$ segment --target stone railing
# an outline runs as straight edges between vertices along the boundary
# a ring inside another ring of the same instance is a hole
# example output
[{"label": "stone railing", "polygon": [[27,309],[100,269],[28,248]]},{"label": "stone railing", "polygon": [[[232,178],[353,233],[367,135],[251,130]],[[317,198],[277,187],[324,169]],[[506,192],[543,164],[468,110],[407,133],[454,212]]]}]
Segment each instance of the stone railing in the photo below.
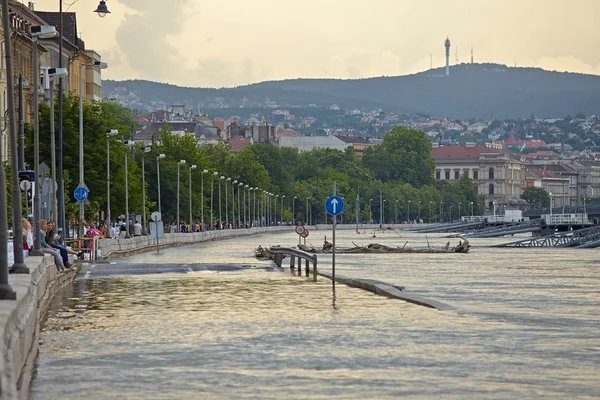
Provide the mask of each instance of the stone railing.
[{"label": "stone railing", "polygon": [[24,260],[31,274],[14,274],[9,276],[9,283],[16,294],[18,300],[0,300],[0,320],[2,357],[0,359],[0,398],[9,399],[28,398],[28,393],[39,345],[40,321],[47,308],[50,300],[58,290],[71,282],[76,274],[76,270],[69,270],[63,273],[58,272],[51,256],[44,257],[29,257]]},{"label": "stone railing", "polygon": [[[170,233],[164,234],[164,237],[159,239],[159,245],[161,249],[164,248],[181,246],[208,241],[227,239],[263,233],[293,231],[293,226],[275,226],[271,227],[261,227],[245,229],[230,229],[190,233]],[[125,239],[100,239],[98,242],[98,251],[97,258],[100,260],[108,260],[120,257],[132,255],[150,251],[156,249],[156,240],[148,236],[138,236]]]}]

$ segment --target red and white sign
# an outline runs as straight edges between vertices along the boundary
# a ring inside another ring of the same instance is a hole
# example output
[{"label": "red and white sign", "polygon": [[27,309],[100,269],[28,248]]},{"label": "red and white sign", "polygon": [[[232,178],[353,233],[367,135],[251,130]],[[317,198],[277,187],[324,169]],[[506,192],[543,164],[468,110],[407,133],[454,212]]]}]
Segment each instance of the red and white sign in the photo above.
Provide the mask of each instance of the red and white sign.
[{"label": "red and white sign", "polygon": [[302,234],[299,235],[303,237],[303,238],[307,238],[309,235],[309,230],[305,228]]},{"label": "red and white sign", "polygon": [[297,225],[295,228],[295,232],[299,235],[301,235],[305,232],[306,228],[302,225]]}]

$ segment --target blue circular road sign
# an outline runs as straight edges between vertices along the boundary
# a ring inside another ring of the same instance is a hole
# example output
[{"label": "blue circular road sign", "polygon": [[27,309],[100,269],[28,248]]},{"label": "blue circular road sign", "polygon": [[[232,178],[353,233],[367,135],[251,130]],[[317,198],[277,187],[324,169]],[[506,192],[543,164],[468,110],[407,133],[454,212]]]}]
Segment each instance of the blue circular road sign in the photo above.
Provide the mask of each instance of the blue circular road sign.
[{"label": "blue circular road sign", "polygon": [[84,187],[77,187],[74,192],[74,198],[78,201],[83,201],[87,199],[89,191]]},{"label": "blue circular road sign", "polygon": [[344,202],[340,197],[336,196],[331,196],[326,200],[325,205],[326,212],[330,215],[335,216],[341,214],[344,208]]}]

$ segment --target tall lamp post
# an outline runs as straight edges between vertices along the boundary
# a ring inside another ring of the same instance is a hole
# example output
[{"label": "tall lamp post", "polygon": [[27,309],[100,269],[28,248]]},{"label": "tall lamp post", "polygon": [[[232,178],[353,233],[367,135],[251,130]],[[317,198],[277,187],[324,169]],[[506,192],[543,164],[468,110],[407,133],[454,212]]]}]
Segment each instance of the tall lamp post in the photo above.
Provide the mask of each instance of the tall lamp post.
[{"label": "tall lamp post", "polygon": [[248,209],[247,204],[246,195],[249,189],[249,185],[245,185],[244,188],[244,210],[244,227],[246,228],[248,227],[247,220],[247,210],[249,210],[249,207]]},{"label": "tall lamp post", "polygon": [[[124,145],[125,177],[125,193],[126,215],[125,219],[126,227],[126,233],[125,238],[130,238],[129,229],[129,202],[128,197],[129,199],[128,192],[128,157],[129,149],[134,146],[134,141],[130,140],[123,141]],[[80,220],[80,225],[82,225],[81,222]]]},{"label": "tall lamp post", "polygon": [[111,177],[110,170],[110,137],[118,134],[118,130],[112,129],[106,133],[107,145],[107,210],[106,208],[107,216],[107,224],[110,228],[111,224],[111,214],[110,197],[111,199],[110,192],[110,175]]},{"label": "tall lamp post", "polygon": [[151,151],[151,146],[144,146],[141,148],[142,162],[142,221],[144,233],[146,233],[147,229],[146,210],[146,197],[145,174],[145,159],[144,154]]},{"label": "tall lamp post", "polygon": [[204,230],[204,174],[208,173],[208,169],[207,171],[206,169],[201,171],[201,230]]},{"label": "tall lamp post", "polygon": [[441,201],[440,204],[440,222],[444,221],[443,220],[443,201]]},{"label": "tall lamp post", "polygon": [[55,148],[56,150],[55,138],[54,105],[54,78],[64,77],[68,75],[67,68],[48,68],[49,88],[49,96],[50,100],[49,104],[50,110],[50,135],[51,141],[50,145],[51,149],[51,157],[52,201],[52,218],[58,226],[59,219],[58,214],[57,188],[58,189],[57,181],[56,160]]},{"label": "tall lamp post", "polygon": [[295,224],[295,200],[299,197],[295,196],[293,197],[292,206],[292,223]]},{"label": "tall lamp post", "polygon": [[177,162],[177,197],[176,195],[177,201],[177,208],[176,213],[177,217],[176,221],[177,225],[177,232],[181,233],[180,216],[180,166],[186,164],[186,160],[181,160]]},{"label": "tall lamp post", "polygon": [[458,220],[462,219],[461,218],[461,204],[463,203],[459,202],[458,207]]},{"label": "tall lamp post", "polygon": [[[242,182],[238,183],[238,190],[237,195],[238,193],[238,228],[242,228],[242,213],[241,215],[242,209],[240,199],[240,190],[244,191],[244,195],[245,194],[244,185],[244,183],[240,183]],[[245,196],[244,198],[244,207],[245,205]]]},{"label": "tall lamp post", "polygon": [[470,202],[469,205],[470,205],[471,213],[471,217],[473,218],[474,211],[473,210],[474,206],[474,202]]},{"label": "tall lamp post", "polygon": [[162,217],[161,200],[161,194],[160,173],[160,159],[161,159],[165,158],[165,154],[159,154],[156,156],[157,168],[157,179],[158,199],[158,211],[161,215]]},{"label": "tall lamp post", "polygon": [[[84,152],[83,139],[84,135],[83,130],[83,82],[82,78],[83,76],[83,67],[96,67],[100,69],[104,69],[108,67],[107,63],[97,61],[89,64],[79,64],[79,186],[88,189],[84,182],[84,165],[83,161],[84,157]],[[80,234],[81,236],[83,232],[83,224],[85,207],[83,201],[80,201],[79,208]],[[34,75],[34,81],[37,82],[37,81]],[[35,74],[37,68],[33,70]]]},{"label": "tall lamp post", "polygon": [[410,206],[411,200],[408,200],[407,203],[407,221],[410,225]]},{"label": "tall lamp post", "polygon": [[449,208],[449,222],[453,222],[453,216],[452,211],[453,207],[452,204]]},{"label": "tall lamp post", "polygon": [[286,196],[287,195],[282,195],[281,198],[280,216],[280,220],[283,226],[283,207],[284,199]]},{"label": "tall lamp post", "polygon": [[382,204],[382,223],[386,224],[385,223],[385,205],[387,200],[385,199],[383,199]]},{"label": "tall lamp post", "polygon": [[190,229],[191,232],[192,228],[193,222],[192,211],[192,171],[196,169],[198,167],[195,165],[191,165],[189,168],[189,213]]},{"label": "tall lamp post", "polygon": [[372,203],[373,199],[371,199],[373,198],[369,199],[369,223],[372,223]]},{"label": "tall lamp post", "polygon": [[432,211],[431,206],[433,202],[431,201],[429,201],[429,222],[431,225],[432,221]]},{"label": "tall lamp post", "polygon": [[421,221],[421,217],[420,219],[421,213],[421,205],[422,201],[420,200],[419,199],[418,206],[418,214],[417,223],[420,223]]},{"label": "tall lamp post", "polygon": [[218,203],[219,207],[219,223],[220,227],[218,227],[218,229],[222,229],[223,225],[222,215],[221,198],[221,180],[224,180],[225,178],[224,176],[220,176],[219,179],[218,183],[219,185],[218,189],[219,195],[218,199],[219,199]]},{"label": "tall lamp post", "polygon": [[[43,256],[40,239],[40,222],[41,206],[40,202],[41,196],[40,184],[39,155],[39,99],[38,95],[39,91],[38,38],[50,38],[56,36],[56,29],[52,26],[31,26],[32,46],[33,80],[34,134],[34,197],[33,205],[34,225],[34,247],[31,253],[32,256]],[[17,141],[15,134],[11,142],[11,150],[16,151],[11,154],[12,186],[13,233],[14,253],[14,263],[11,268],[11,272],[28,274],[29,270],[25,264],[22,250],[23,244],[23,235],[18,233],[22,231],[21,212],[21,196],[19,188],[18,167]]]},{"label": "tall lamp post", "polygon": [[398,206],[399,200],[395,200],[395,222],[397,225],[398,221]]},{"label": "tall lamp post", "polygon": [[308,197],[306,199],[306,212],[305,216],[306,222],[309,226],[310,225],[309,220],[309,200],[312,198]]},{"label": "tall lamp post", "polygon": [[212,231],[213,223],[213,214],[214,204],[213,206],[214,200],[213,202],[214,196],[214,177],[217,177],[219,173],[216,171],[212,173],[211,184],[211,198],[210,217],[210,228]]},{"label": "tall lamp post", "polygon": [[226,200],[225,207],[225,227],[227,228],[229,227],[229,223],[228,204],[228,189],[227,185],[231,180],[231,178],[226,178],[224,183],[225,199]]},{"label": "tall lamp post", "polygon": [[236,220],[235,215],[235,187],[238,181],[237,180],[233,180],[232,183],[232,200],[231,198],[232,206],[232,216],[231,214],[232,219],[231,222],[232,228],[234,228]]}]

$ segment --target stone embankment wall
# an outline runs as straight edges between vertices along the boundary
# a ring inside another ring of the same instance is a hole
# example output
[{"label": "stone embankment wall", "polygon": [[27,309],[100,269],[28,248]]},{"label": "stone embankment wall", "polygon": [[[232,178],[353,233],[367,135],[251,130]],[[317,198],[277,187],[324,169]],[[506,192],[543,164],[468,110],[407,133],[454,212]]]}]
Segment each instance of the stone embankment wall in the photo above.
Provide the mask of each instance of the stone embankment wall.
[{"label": "stone embankment wall", "polygon": [[[277,232],[293,232],[293,226],[276,226],[272,227],[263,227],[244,229],[230,229],[191,233],[166,233],[164,237],[159,239],[159,245],[161,249],[171,247],[183,246],[202,242],[227,239],[264,233]],[[156,239],[153,239],[148,236],[140,236],[127,239],[100,239],[98,242],[98,260],[109,260],[155,250],[156,248]]]},{"label": "stone embankment wall", "polygon": [[13,274],[9,276],[9,283],[17,296],[17,300],[6,300],[0,301],[0,327],[2,356],[0,360],[0,399],[27,399],[29,387],[31,381],[38,349],[40,329],[40,322],[50,300],[59,289],[72,282],[76,274],[76,270],[68,270],[62,273],[58,272],[50,255],[43,257],[29,257],[24,260],[31,274]]}]

